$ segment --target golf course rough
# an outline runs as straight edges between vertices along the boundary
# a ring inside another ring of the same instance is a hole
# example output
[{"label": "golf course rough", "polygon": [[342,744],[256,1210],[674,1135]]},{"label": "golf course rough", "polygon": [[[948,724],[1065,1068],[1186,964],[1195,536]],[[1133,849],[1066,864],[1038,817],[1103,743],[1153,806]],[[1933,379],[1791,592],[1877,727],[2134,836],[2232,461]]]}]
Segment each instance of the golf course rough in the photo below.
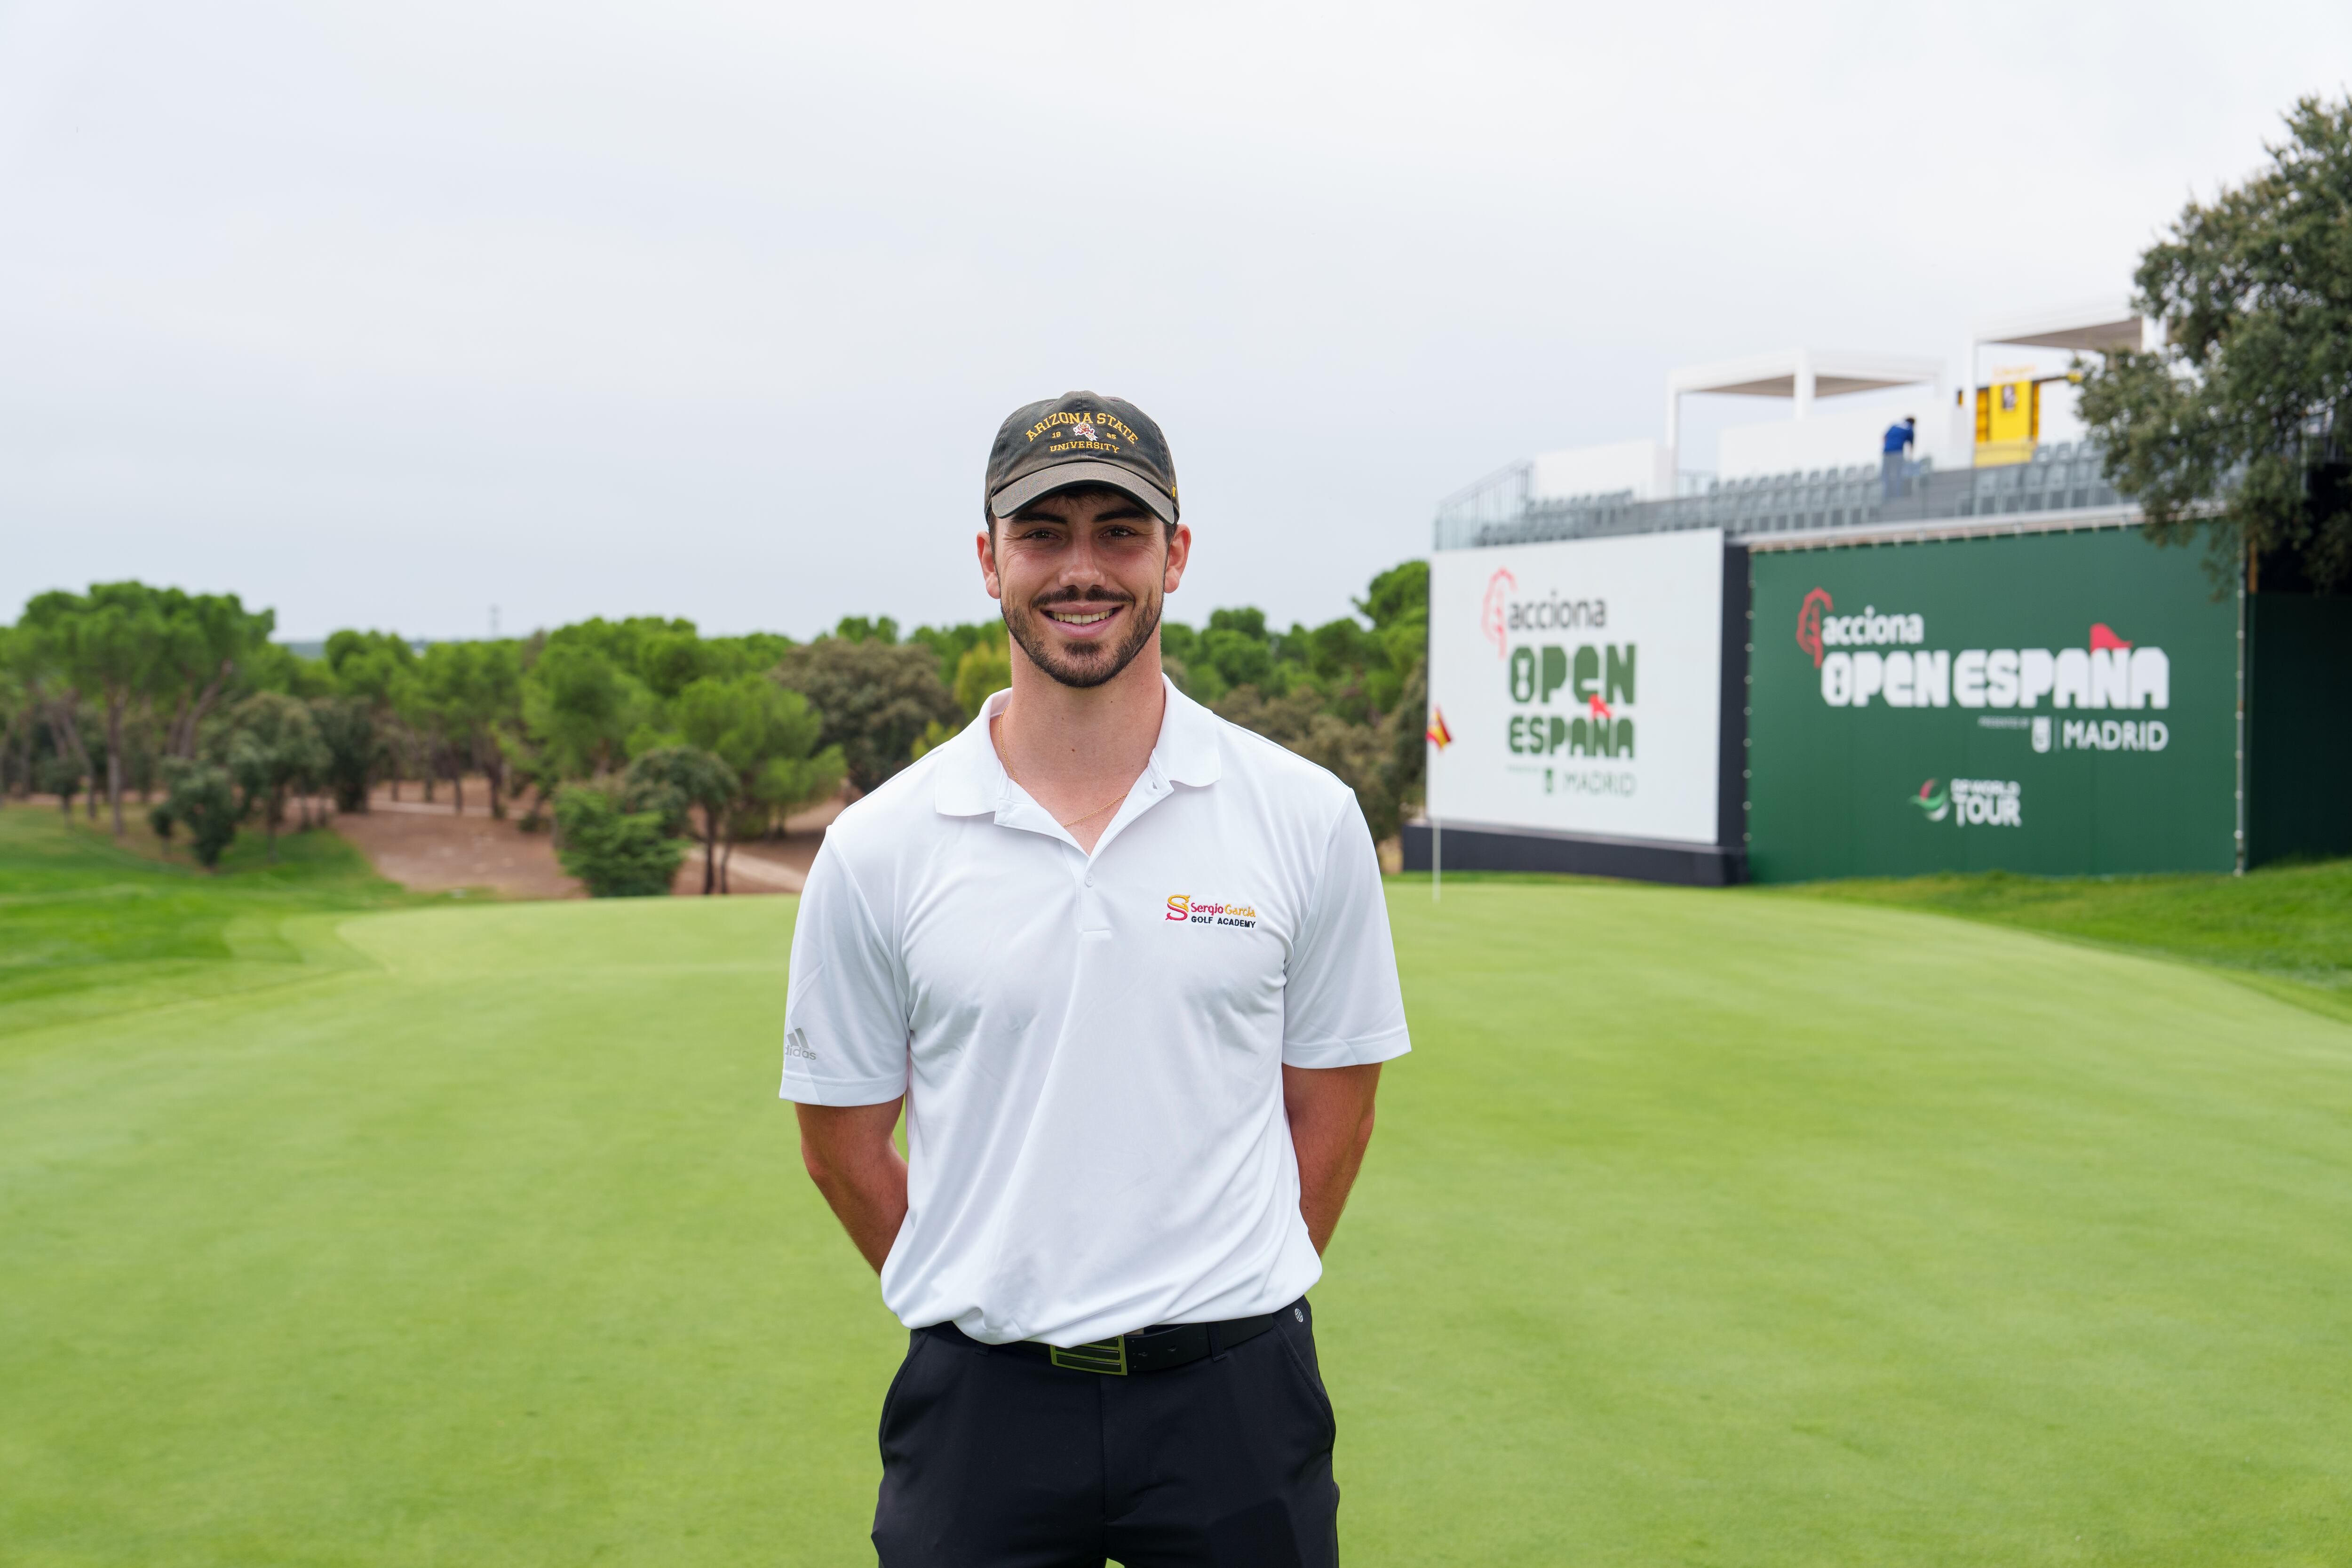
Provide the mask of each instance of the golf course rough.
[{"label": "golf course rough", "polygon": [[[1764,891],[1450,880],[1391,889],[1416,1051],[1385,1075],[1379,1134],[1316,1301],[1338,1411],[1344,1551],[1352,1565],[2340,1563],[2352,1545],[2352,1027],[2197,969],[1963,921]],[[867,1561],[877,1408],[905,1339],[800,1169],[790,1109],[774,1100],[791,900],[593,901],[306,917],[307,978],[174,1004],[0,1029],[0,1533],[18,1564],[848,1563]]]}]

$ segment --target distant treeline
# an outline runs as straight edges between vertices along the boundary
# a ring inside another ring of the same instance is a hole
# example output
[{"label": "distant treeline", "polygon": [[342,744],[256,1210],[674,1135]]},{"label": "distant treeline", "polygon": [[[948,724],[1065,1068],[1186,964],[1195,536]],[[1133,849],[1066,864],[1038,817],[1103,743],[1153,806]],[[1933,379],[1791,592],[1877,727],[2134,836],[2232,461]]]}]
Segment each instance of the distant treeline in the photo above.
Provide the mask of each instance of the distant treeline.
[{"label": "distant treeline", "polygon": [[[96,817],[102,798],[121,834],[125,796],[135,793],[159,832],[183,831],[209,865],[241,825],[257,824],[273,837],[293,812],[307,827],[314,797],[363,812],[372,787],[446,784],[458,808],[467,776],[485,778],[494,815],[520,805],[526,827],[555,823],[567,863],[599,892],[667,889],[689,834],[704,845],[706,890],[722,889],[731,844],[780,830],[784,816],[850,783],[867,791],[958,731],[1010,677],[1005,629],[998,621],[901,630],[890,618],[851,617],[806,644],[773,633],[706,638],[686,619],[589,620],[518,638],[416,645],[393,631],[336,631],[312,658],[272,641],[274,612],[247,610],[236,595],[197,595],[127,581],[37,595],[0,636],[0,794],[48,793]],[[1410,561],[1374,578],[1355,616],[1276,633],[1256,609],[1215,610],[1203,628],[1169,622],[1162,632],[1167,668],[1177,685],[1221,713],[1326,765],[1354,787],[1376,837],[1388,837],[1420,790],[1426,647],[1426,564]]]}]

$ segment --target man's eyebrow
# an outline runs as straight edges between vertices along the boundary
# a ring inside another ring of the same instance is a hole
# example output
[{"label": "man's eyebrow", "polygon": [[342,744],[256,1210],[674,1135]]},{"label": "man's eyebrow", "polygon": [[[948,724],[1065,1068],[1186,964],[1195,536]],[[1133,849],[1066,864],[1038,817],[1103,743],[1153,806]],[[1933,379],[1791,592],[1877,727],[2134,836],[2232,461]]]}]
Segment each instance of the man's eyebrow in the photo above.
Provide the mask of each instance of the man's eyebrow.
[{"label": "man's eyebrow", "polygon": [[[1087,521],[1096,522],[1138,519],[1151,515],[1139,503],[1129,502],[1094,513]],[[1073,520],[1059,513],[1034,508],[1024,508],[1005,521],[1009,523],[1032,522],[1047,522],[1068,526],[1073,525]]]}]

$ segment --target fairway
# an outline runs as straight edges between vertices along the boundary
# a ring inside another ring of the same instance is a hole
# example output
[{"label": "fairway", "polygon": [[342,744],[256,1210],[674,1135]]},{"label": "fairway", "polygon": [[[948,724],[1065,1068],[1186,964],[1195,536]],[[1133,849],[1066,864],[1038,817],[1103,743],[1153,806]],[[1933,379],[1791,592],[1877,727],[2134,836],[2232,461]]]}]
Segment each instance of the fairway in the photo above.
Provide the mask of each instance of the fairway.
[{"label": "fairway", "polygon": [[[2197,968],[1930,914],[1761,891],[1496,881],[1390,889],[1416,1050],[1386,1077],[1379,1136],[1316,1301],[1339,1420],[1343,1543],[1353,1565],[2341,1563],[2352,1544],[2352,1027]],[[11,1564],[850,1564],[867,1561],[877,1409],[904,1339],[799,1168],[789,1110],[774,1099],[791,900],[604,901],[287,916],[303,973],[260,989],[109,1012],[0,1014],[0,1536]]]}]

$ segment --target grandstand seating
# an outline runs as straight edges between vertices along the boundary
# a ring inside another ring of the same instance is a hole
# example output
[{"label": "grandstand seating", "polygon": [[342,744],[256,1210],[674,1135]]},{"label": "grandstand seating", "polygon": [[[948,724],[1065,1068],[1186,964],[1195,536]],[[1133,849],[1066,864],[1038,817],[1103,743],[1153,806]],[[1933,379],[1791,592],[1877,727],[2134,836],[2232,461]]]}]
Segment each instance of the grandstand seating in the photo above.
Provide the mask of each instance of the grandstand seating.
[{"label": "grandstand seating", "polygon": [[1446,549],[1717,527],[1734,536],[1866,527],[1885,522],[2115,507],[2125,504],[2104,473],[2101,450],[2089,441],[2040,446],[2027,463],[1994,468],[1938,470],[1928,462],[1916,465],[1899,497],[1885,499],[1880,469],[1864,465],[1707,482],[1701,492],[1643,502],[1628,491],[1560,498],[1529,494],[1528,464],[1515,465],[1463,490],[1440,506],[1435,530],[1437,549]]}]

